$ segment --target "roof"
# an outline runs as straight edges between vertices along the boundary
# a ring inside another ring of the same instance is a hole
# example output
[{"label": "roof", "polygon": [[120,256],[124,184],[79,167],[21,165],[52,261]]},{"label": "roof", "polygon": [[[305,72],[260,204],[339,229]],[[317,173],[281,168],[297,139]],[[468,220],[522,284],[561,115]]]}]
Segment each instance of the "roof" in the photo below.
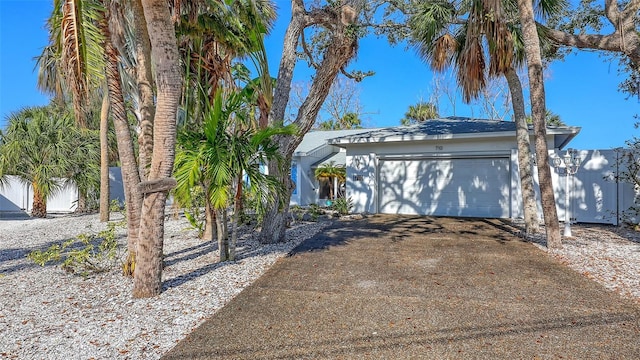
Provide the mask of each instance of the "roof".
[{"label": "roof", "polygon": [[[508,121],[477,119],[462,117],[449,117],[430,120],[414,125],[375,129],[365,133],[344,136],[330,139],[328,143],[333,145],[340,146],[357,143],[397,142],[412,140],[425,140],[459,138],[471,138],[505,136],[514,136],[516,129],[516,123]],[[561,149],[580,131],[580,127],[559,126],[547,127],[547,134],[556,136],[556,146]],[[531,124],[528,130],[532,131]]]},{"label": "roof", "polygon": [[319,161],[318,161],[311,165],[311,168],[315,168],[321,165],[326,163],[328,164],[332,162],[336,165],[340,165],[345,166],[346,164],[346,152],[344,151],[340,151],[336,153],[333,153]]},{"label": "roof", "polygon": [[349,136],[369,132],[376,129],[353,129],[349,130],[341,130],[319,131],[311,131],[305,134],[302,141],[295,150],[294,156],[305,156],[317,149],[328,144],[328,140],[335,138]]}]

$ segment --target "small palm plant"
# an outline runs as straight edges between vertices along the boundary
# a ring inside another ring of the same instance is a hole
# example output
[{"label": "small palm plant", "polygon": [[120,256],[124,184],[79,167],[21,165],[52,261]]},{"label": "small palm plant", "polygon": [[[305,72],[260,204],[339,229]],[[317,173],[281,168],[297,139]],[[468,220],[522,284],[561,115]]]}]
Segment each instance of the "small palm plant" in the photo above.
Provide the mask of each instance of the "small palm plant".
[{"label": "small palm plant", "polygon": [[[274,136],[294,133],[292,127],[268,127],[264,129],[257,129],[247,123],[246,105],[248,100],[244,93],[218,89],[212,106],[204,115],[204,131],[186,131],[181,133],[178,139],[179,147],[176,157],[174,173],[178,184],[175,190],[176,200],[181,204],[187,204],[193,200],[193,187],[201,187],[204,197],[206,217],[205,234],[212,237],[217,234],[221,261],[234,260],[238,221],[242,198],[243,184],[243,175],[249,179],[250,189],[262,203],[273,201],[275,194],[284,191],[282,185],[273,177],[260,172],[259,165],[268,161],[283,161],[278,156],[277,146],[272,140]],[[232,229],[232,238],[230,244],[227,237],[227,210],[231,206],[234,210],[231,221]],[[213,220],[217,224],[214,232]]]},{"label": "small palm plant", "polygon": [[336,165],[334,160],[328,163],[324,163],[318,167],[315,171],[315,177],[319,180],[324,179],[328,180],[329,184],[329,196],[330,200],[334,200],[337,196],[335,188],[345,181],[346,181],[346,169],[344,165]]}]

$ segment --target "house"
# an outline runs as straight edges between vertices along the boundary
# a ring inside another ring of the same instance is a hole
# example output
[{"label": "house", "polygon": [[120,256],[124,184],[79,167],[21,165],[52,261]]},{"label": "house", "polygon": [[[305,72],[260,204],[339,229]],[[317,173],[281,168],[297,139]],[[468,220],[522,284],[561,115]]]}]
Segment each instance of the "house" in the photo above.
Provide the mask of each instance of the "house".
[{"label": "house", "polygon": [[[353,202],[355,213],[411,214],[424,215],[501,218],[518,218],[523,216],[518,166],[515,123],[511,122],[453,117],[431,120],[415,125],[376,129],[358,133],[327,137],[327,144],[344,150],[347,174],[346,192]],[[620,211],[619,197],[629,197],[629,189],[613,182],[606,183],[605,177],[613,170],[612,154],[581,152],[583,163],[589,164],[591,170],[581,169],[578,174],[591,176],[590,183],[574,182],[582,188],[576,190],[569,203],[565,204],[564,193],[558,169],[554,169],[554,184],[560,217],[573,207],[583,210],[583,221],[617,223],[617,219],[611,220],[611,214]],[[563,150],[580,131],[579,127],[560,126],[547,128],[547,143],[551,157]],[[531,140],[533,145],[533,134],[530,128]],[[580,199],[581,204],[573,204]],[[322,162],[314,159],[315,164]]]},{"label": "house", "polygon": [[355,129],[351,130],[315,131],[308,132],[296,149],[292,157],[291,174],[292,180],[295,185],[291,198],[290,205],[297,205],[324,204],[328,198],[328,186],[315,178],[315,169],[322,164],[333,162],[337,165],[346,166],[346,149],[333,145],[329,144],[329,140],[340,137],[356,135],[372,131],[377,129]]}]

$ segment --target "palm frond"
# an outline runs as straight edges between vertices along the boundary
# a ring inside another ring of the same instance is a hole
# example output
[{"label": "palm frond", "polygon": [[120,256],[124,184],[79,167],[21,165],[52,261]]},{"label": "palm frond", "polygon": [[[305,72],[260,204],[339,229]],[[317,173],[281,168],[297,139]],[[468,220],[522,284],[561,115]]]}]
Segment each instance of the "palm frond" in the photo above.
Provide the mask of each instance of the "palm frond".
[{"label": "palm frond", "polygon": [[432,53],[430,57],[430,62],[431,68],[437,71],[443,71],[452,63],[455,51],[458,45],[456,39],[449,33],[445,33],[434,41],[434,44],[432,49]]},{"label": "palm frond", "polygon": [[534,10],[537,16],[544,20],[545,20],[554,14],[562,13],[561,12],[568,7],[569,3],[565,0],[541,0],[534,3]]},{"label": "palm frond", "polygon": [[473,99],[477,97],[485,85],[485,63],[481,40],[477,37],[467,38],[465,47],[459,55],[456,61],[458,69],[457,76],[457,81],[463,92],[463,100],[468,103]]}]

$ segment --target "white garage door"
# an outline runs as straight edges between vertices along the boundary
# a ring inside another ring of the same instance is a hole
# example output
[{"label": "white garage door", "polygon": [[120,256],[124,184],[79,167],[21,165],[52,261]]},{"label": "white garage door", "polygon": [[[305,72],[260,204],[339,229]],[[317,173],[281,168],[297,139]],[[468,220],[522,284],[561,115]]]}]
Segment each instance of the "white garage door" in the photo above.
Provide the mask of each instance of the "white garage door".
[{"label": "white garage door", "polygon": [[431,159],[409,160],[380,160],[379,212],[389,214],[409,214],[472,217],[489,217],[494,218],[509,217],[510,192],[509,158],[468,158],[466,159]]}]

